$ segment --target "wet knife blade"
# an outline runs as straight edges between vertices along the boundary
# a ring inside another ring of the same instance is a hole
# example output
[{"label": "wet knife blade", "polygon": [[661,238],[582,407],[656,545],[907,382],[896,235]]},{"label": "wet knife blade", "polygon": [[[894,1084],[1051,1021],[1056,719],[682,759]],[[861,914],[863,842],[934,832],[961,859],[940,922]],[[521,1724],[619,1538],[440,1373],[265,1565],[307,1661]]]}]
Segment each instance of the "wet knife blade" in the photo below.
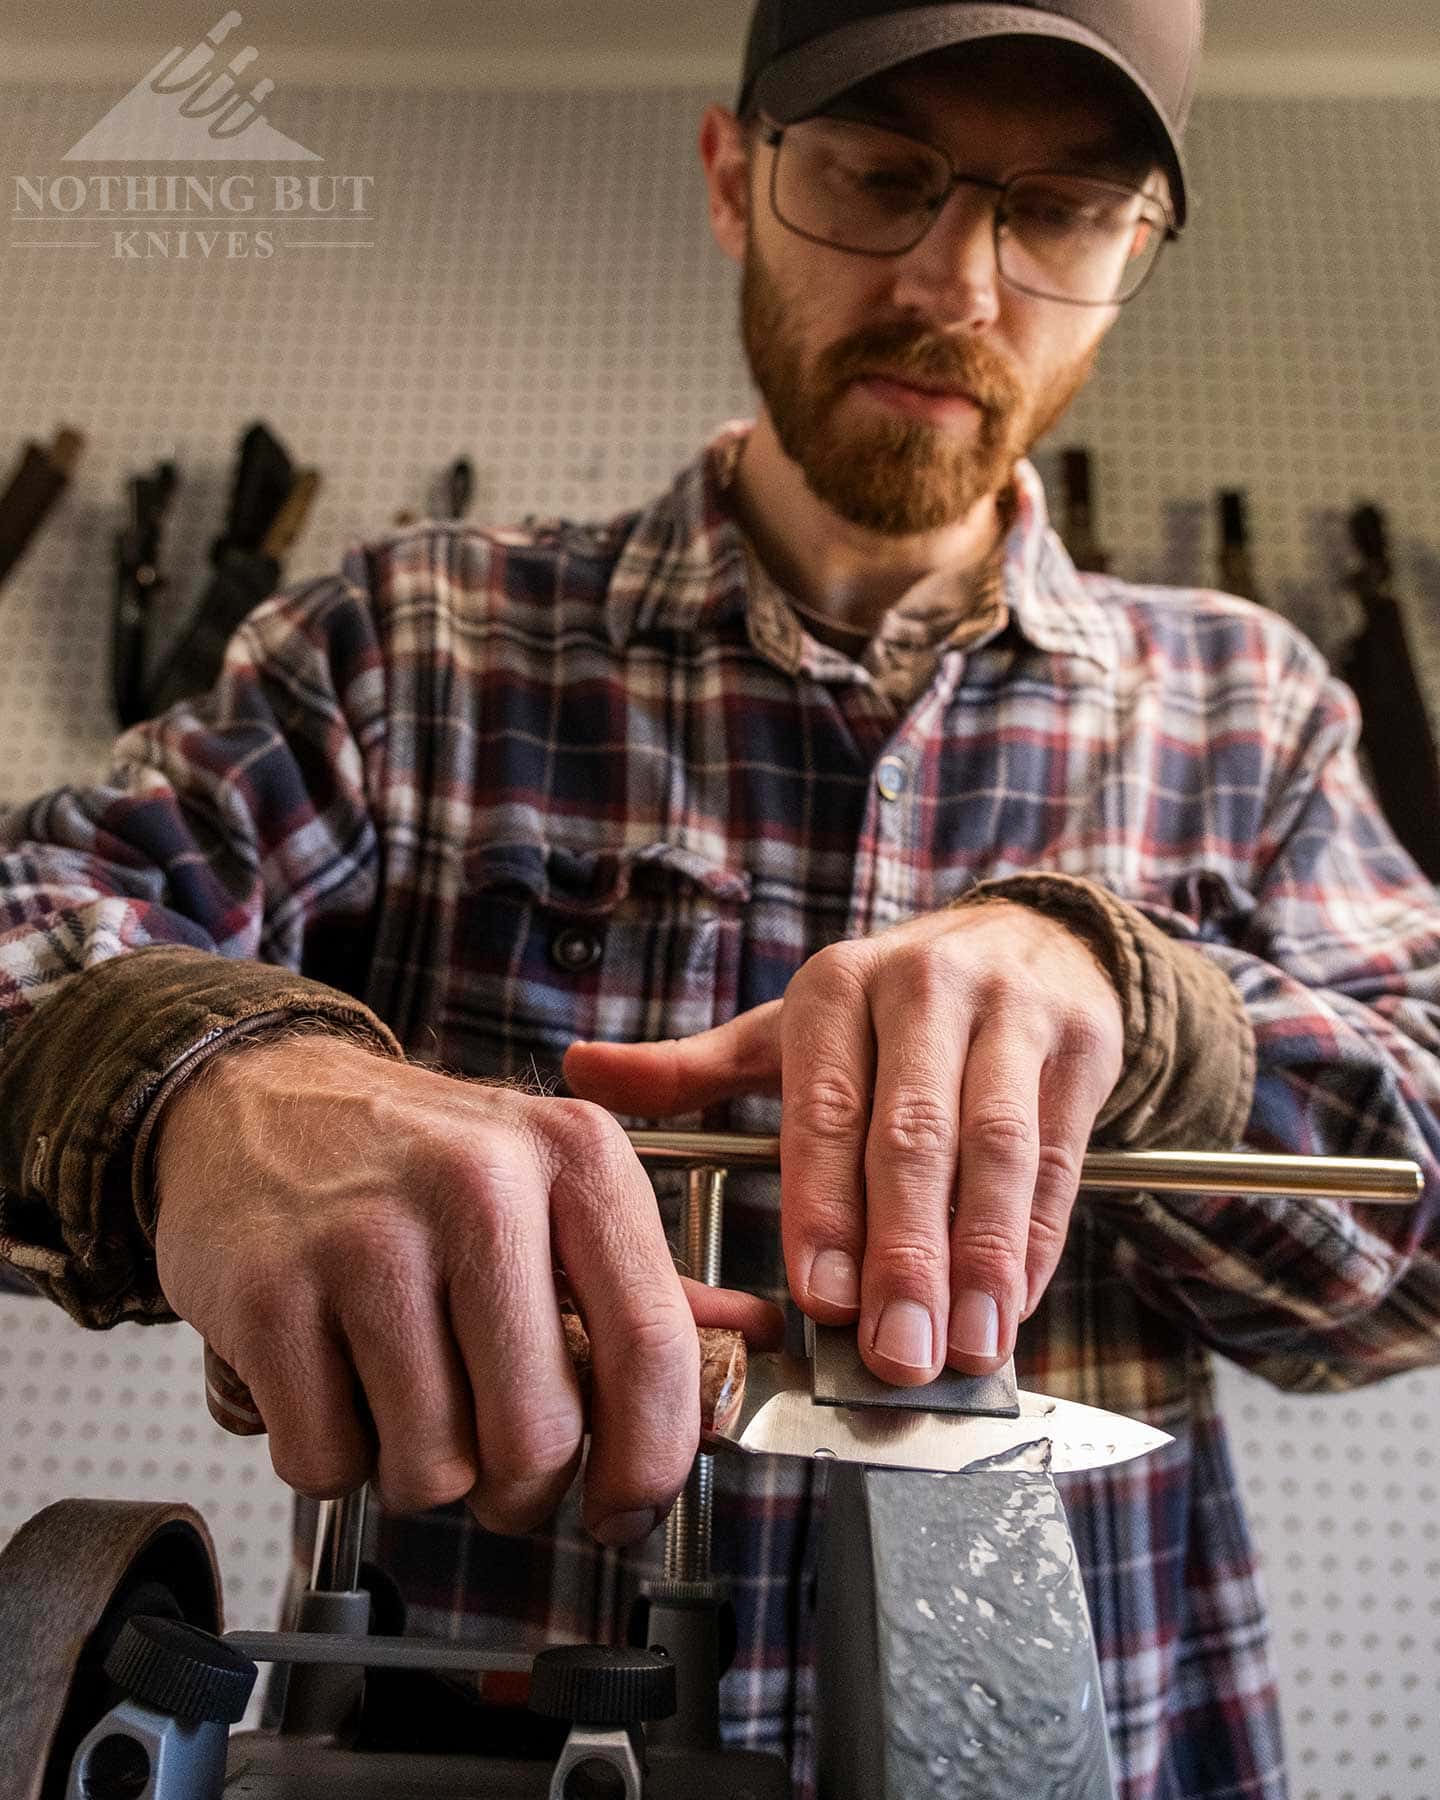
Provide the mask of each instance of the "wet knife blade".
[{"label": "wet knife blade", "polygon": [[929,1411],[916,1407],[848,1406],[816,1403],[812,1397],[812,1372],[809,1360],[780,1353],[750,1353],[738,1404],[716,1410],[713,1423],[702,1431],[702,1448],[818,1458],[939,1472],[1006,1468],[1042,1470],[1057,1473],[1112,1466],[1153,1451],[1173,1440],[1155,1427],[1105,1410],[1018,1389],[1018,1418],[973,1416]]}]

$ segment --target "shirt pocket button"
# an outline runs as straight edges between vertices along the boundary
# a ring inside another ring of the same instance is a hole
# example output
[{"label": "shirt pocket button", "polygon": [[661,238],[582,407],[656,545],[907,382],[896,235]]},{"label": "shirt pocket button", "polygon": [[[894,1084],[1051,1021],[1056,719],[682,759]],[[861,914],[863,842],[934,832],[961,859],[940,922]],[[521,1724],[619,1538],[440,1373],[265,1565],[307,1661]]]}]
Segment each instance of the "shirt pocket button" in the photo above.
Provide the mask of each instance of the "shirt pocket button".
[{"label": "shirt pocket button", "polygon": [[592,930],[571,926],[559,930],[551,940],[549,948],[550,958],[557,968],[569,974],[579,974],[591,968],[601,959],[602,943],[599,935]]},{"label": "shirt pocket button", "polygon": [[881,759],[876,770],[876,783],[882,797],[888,801],[898,800],[905,792],[909,782],[909,773],[905,760],[892,754]]}]

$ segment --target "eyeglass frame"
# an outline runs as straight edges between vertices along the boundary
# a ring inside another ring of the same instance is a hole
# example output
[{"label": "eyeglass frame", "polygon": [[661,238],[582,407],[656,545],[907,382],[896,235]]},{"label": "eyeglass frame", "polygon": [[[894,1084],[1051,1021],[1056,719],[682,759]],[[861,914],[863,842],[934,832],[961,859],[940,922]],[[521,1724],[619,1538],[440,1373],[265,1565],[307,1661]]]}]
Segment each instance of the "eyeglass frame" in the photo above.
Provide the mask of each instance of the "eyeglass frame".
[{"label": "eyeglass frame", "polygon": [[1043,168],[1021,170],[1004,182],[959,172],[939,146],[894,127],[822,113],[812,117],[836,118],[836,122],[863,124],[918,145],[936,156],[947,169],[948,179],[944,192],[932,205],[930,219],[911,243],[896,250],[869,250],[836,243],[800,229],[781,213],[777,197],[780,150],[786,131],[810,120],[798,120],[782,126],[762,113],[758,115],[763,142],[777,153],[772,160],[769,188],[771,211],[784,228],[805,240],[849,254],[886,259],[907,255],[923,242],[960,186],[970,185],[1005,195],[1014,182],[1040,175],[1064,175],[1101,182],[1134,193],[1160,210],[1164,227],[1161,246],[1138,285],[1122,299],[1092,301],[1041,292],[1018,283],[1004,272],[1001,250],[1001,208],[997,204],[991,214],[996,273],[1013,290],[1057,304],[1090,307],[1126,305],[1145,288],[1158,266],[1165,244],[1178,241],[1182,234],[1168,203],[1162,197],[1079,169]]}]

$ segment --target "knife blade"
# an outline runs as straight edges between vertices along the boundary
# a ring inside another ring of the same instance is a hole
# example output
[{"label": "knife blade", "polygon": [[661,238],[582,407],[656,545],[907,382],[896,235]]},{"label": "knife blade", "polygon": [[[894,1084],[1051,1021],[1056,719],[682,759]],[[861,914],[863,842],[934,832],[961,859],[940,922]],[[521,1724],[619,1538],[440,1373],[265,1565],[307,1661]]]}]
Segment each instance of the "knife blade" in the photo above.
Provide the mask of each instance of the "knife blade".
[{"label": "knife blade", "polygon": [[1019,1417],[1007,1418],[933,1412],[919,1408],[817,1404],[812,1397],[812,1371],[808,1359],[780,1353],[751,1353],[738,1399],[702,1428],[701,1448],[827,1459],[949,1473],[1011,1468],[1059,1473],[1112,1466],[1151,1452],[1172,1441],[1169,1435],[1146,1423],[1082,1404],[1018,1389]]}]

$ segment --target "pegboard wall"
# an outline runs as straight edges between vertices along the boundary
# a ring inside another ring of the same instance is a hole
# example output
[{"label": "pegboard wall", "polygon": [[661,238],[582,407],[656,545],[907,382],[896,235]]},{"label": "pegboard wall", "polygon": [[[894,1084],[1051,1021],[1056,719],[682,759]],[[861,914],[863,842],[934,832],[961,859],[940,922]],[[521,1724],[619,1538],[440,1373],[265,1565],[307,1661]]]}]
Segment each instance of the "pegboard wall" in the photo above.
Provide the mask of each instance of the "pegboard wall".
[{"label": "pegboard wall", "polygon": [[[285,90],[270,114],[335,172],[374,177],[367,217],[275,231],[288,244],[272,258],[115,260],[102,228],[23,224],[10,214],[14,176],[65,173],[64,154],[142,71],[117,70],[114,88],[0,89],[0,171],[7,195],[0,250],[8,322],[0,346],[8,450],[70,421],[91,440],[74,488],[0,601],[0,801],[99,769],[112,734],[106,684],[111,542],[127,474],[174,455],[183,473],[166,552],[182,603],[198,591],[243,426],[264,417],[326,485],[286,580],[334,569],[343,546],[424,505],[432,478],[459,453],[475,459],[479,518],[604,515],[657,493],[720,421],[752,406],[737,338],[735,274],[708,237],[694,136],[705,91],[443,93]],[[1100,530],[1121,574],[1213,582],[1215,489],[1247,488],[1261,588],[1324,638],[1344,622],[1331,547],[1336,514],[1363,497],[1389,508],[1399,573],[1432,694],[1440,693],[1440,273],[1440,101],[1202,100],[1192,129],[1194,223],[1185,243],[1109,339],[1098,376],[1055,441],[1087,442],[1095,453]],[[1298,1800],[1436,1800],[1440,1793],[1440,1377],[1417,1374],[1335,1401],[1297,1401],[1228,1370],[1222,1384],[1268,1575]],[[195,1337],[184,1326],[87,1336],[41,1302],[0,1301],[0,1539],[48,1500],[77,1492],[188,1497],[213,1523],[235,1626],[271,1623],[284,1575],[288,1506],[260,1444],[223,1437],[204,1413]]]}]

